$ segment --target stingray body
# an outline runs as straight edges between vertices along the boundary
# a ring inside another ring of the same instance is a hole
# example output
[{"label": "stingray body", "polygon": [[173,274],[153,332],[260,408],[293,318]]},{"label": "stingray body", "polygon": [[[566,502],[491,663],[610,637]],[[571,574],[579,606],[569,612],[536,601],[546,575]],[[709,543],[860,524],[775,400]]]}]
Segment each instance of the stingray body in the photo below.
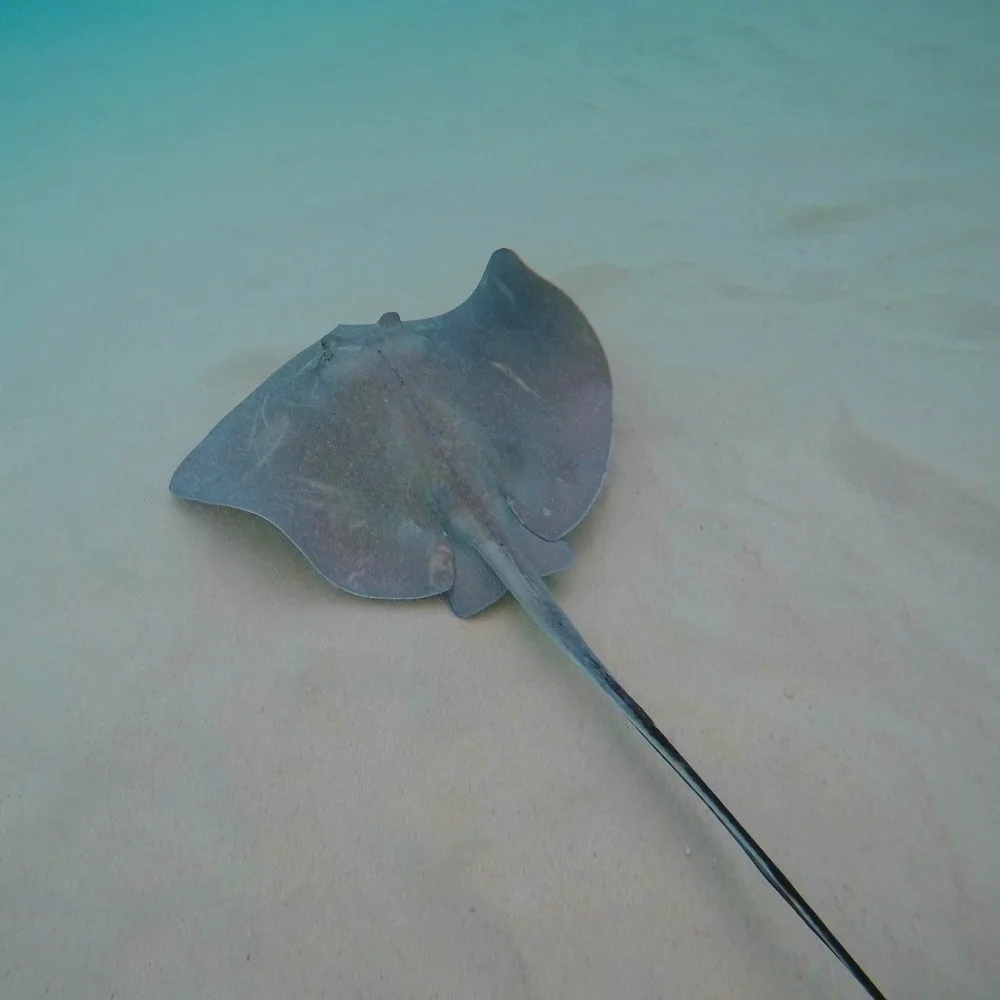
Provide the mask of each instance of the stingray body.
[{"label": "stingray body", "polygon": [[597,657],[552,597],[542,578],[569,566],[573,554],[563,538],[586,514],[604,483],[612,441],[612,384],[606,356],[591,325],[566,294],[530,270],[510,250],[495,251],[475,292],[457,308],[438,317],[404,322],[393,312],[373,324],[340,326],[287,362],[233,409],[179,465],[169,487],[180,498],[247,511],[276,525],[327,581],[355,595],[387,599],[415,599],[446,593],[456,614],[470,618],[509,591],[553,641],[591,676],[638,731],[714,813],[766,879],[874,998],[883,995],[774,863]]}]

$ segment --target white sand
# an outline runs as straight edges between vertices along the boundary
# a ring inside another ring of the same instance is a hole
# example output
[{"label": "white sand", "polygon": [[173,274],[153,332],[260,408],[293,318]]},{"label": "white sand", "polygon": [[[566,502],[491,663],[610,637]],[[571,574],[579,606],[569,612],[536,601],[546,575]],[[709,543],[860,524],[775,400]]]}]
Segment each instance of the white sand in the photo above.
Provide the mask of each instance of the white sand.
[{"label": "white sand", "polygon": [[603,337],[616,381],[616,449],[606,492],[574,539],[579,562],[554,585],[558,597],[611,667],[770,852],[891,998],[995,998],[1000,980],[1000,78],[996,10],[987,2],[626,4],[441,2],[343,16],[324,3],[287,12],[196,6],[173,19],[0,14],[0,440],[3,650],[0,666],[0,998],[94,998],[853,998],[862,992],[766,885],[709,814],[511,602],[463,623],[439,600],[410,605],[359,601],[329,590],[273,532],[248,519],[184,507],[166,493],[171,470],[216,420],[277,365],[337,323],[440,313],[470,293],[494,247],[507,244],[576,297]]}]

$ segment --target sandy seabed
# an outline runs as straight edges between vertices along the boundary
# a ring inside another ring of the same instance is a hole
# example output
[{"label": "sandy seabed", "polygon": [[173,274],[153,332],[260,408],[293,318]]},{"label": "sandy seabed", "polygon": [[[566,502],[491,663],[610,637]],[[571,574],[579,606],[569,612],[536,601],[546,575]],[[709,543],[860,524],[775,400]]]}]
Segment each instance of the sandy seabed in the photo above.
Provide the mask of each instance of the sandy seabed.
[{"label": "sandy seabed", "polygon": [[890,998],[996,998],[1000,982],[1000,280],[1000,67],[996,11],[990,3],[674,4],[383,4],[346,16],[326,4],[205,6],[181,15],[6,23],[0,44],[0,574],[0,997],[7,998],[716,998],[851,998],[862,992],[761,879],[708,813],[510,600],[464,623],[443,602],[369,603],[330,590],[271,528],[243,516],[182,506],[165,489],[175,465],[223,414],[284,360],[337,323],[440,314],[469,295],[493,249],[506,245],[576,298],[601,335],[615,376],[615,451],[605,492],[572,541],[579,558],[553,589],[593,646],[777,861]]}]

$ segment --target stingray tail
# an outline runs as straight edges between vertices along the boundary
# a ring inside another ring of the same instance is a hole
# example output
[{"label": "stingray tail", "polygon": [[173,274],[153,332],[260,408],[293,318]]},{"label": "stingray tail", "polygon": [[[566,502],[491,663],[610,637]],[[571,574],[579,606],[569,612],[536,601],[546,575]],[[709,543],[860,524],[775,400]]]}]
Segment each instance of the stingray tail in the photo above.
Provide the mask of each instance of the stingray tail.
[{"label": "stingray tail", "polygon": [[458,527],[528,614],[570,658],[585,670],[634,727],[707,806],[739,845],[767,881],[850,972],[872,998],[885,1000],[884,996],[784,874],[762,849],[708,785],[660,730],[641,706],[632,698],[595,654],[554,599],[540,576],[500,532],[469,517]]}]

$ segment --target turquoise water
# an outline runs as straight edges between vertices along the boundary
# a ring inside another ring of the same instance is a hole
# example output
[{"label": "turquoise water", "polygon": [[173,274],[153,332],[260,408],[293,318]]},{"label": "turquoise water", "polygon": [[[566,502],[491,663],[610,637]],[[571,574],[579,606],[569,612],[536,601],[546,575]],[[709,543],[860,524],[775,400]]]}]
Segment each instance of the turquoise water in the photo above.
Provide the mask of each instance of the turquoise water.
[{"label": "turquoise water", "polygon": [[329,595],[273,537],[255,528],[182,516],[165,492],[172,469],[217,419],[279,364],[337,323],[439,314],[469,295],[494,248],[509,245],[578,300],[601,334],[616,378],[616,463],[560,594],[587,636],[780,862],[890,997],[995,996],[1000,889],[996,868],[1000,527],[1000,21],[992,3],[547,2],[4,3],[0,6],[0,708],[0,997],[853,997],[856,989],[678,788],[565,675],[511,606],[461,628],[439,609],[371,607]]}]

